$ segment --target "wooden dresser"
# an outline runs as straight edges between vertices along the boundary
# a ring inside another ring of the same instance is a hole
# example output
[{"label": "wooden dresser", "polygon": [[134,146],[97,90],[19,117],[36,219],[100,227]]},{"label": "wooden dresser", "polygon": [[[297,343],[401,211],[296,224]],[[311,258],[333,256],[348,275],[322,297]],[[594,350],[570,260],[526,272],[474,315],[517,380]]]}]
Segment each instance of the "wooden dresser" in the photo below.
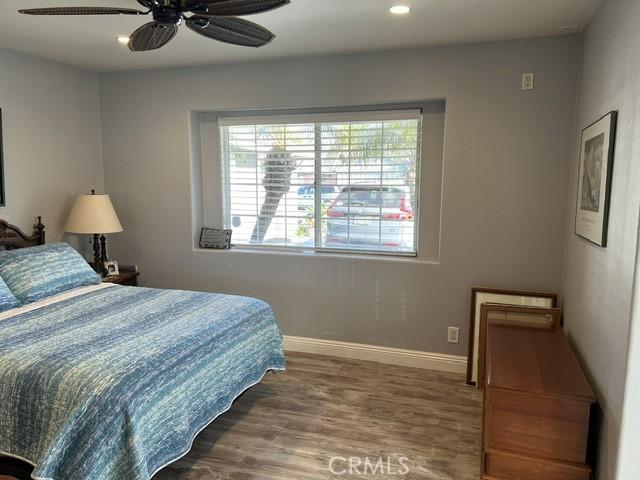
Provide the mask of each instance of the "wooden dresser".
[{"label": "wooden dresser", "polygon": [[589,480],[592,474],[586,458],[591,408],[596,400],[569,342],[560,327],[550,330],[491,324],[488,329],[486,359],[482,480]]}]

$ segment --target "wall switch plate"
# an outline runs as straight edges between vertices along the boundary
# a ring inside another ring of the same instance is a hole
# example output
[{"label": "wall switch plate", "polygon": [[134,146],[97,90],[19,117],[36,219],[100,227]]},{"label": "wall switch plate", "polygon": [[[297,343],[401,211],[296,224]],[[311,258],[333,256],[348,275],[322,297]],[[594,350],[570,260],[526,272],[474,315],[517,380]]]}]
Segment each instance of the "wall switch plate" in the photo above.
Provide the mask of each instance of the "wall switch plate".
[{"label": "wall switch plate", "polygon": [[448,343],[459,344],[459,333],[460,329],[457,327],[449,327],[448,330]]},{"label": "wall switch plate", "polygon": [[534,84],[535,78],[534,73],[523,73],[522,78],[522,90],[533,90],[534,88]]}]

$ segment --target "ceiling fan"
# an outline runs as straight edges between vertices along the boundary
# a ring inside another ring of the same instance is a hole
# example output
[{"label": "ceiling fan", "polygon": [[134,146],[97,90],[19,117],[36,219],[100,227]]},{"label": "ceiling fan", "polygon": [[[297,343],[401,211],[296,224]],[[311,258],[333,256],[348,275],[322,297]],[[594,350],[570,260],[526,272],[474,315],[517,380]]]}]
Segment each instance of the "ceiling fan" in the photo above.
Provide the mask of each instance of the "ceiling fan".
[{"label": "ceiling fan", "polygon": [[130,8],[94,7],[67,7],[27,9],[19,10],[20,14],[35,15],[145,15],[152,14],[154,20],[137,29],[131,36],[128,43],[129,49],[133,51],[145,51],[157,49],[165,45],[174,38],[183,19],[189,29],[208,38],[232,44],[253,47],[260,47],[270,42],[276,36],[264,27],[235,16],[255,14],[275,9],[289,4],[291,0],[136,0],[148,10],[144,11]]}]

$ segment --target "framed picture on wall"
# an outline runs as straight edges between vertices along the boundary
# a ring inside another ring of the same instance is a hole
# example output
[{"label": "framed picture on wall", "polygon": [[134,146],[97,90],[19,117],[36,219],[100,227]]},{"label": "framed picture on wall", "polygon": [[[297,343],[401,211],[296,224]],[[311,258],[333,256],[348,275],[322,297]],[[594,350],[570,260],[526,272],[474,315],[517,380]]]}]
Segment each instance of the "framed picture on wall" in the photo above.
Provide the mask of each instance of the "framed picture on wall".
[{"label": "framed picture on wall", "polygon": [[2,114],[2,110],[0,107],[0,207],[4,207],[6,203],[5,194],[4,169],[3,144],[3,135]]},{"label": "framed picture on wall", "polygon": [[479,368],[481,345],[481,306],[484,304],[493,304],[523,306],[546,308],[555,308],[557,305],[557,294],[552,293],[525,291],[478,287],[472,287],[471,296],[471,304],[468,351],[467,372],[467,383],[471,385],[477,385]]},{"label": "framed picture on wall", "polygon": [[577,235],[601,247],[606,247],[609,210],[617,118],[617,112],[613,111],[607,114],[583,130],[581,142],[575,229]]}]

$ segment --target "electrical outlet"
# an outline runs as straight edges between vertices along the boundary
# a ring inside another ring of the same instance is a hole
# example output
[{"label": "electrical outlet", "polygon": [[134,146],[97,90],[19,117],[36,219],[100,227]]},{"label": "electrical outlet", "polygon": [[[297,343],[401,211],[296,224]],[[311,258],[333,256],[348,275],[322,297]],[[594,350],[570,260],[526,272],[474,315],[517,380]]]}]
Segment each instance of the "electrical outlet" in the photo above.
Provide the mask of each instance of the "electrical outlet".
[{"label": "electrical outlet", "polygon": [[534,88],[534,79],[535,81],[534,73],[523,73],[522,78],[522,90],[533,90]]},{"label": "electrical outlet", "polygon": [[448,343],[459,344],[459,333],[460,329],[457,327],[449,327],[448,330]]}]

